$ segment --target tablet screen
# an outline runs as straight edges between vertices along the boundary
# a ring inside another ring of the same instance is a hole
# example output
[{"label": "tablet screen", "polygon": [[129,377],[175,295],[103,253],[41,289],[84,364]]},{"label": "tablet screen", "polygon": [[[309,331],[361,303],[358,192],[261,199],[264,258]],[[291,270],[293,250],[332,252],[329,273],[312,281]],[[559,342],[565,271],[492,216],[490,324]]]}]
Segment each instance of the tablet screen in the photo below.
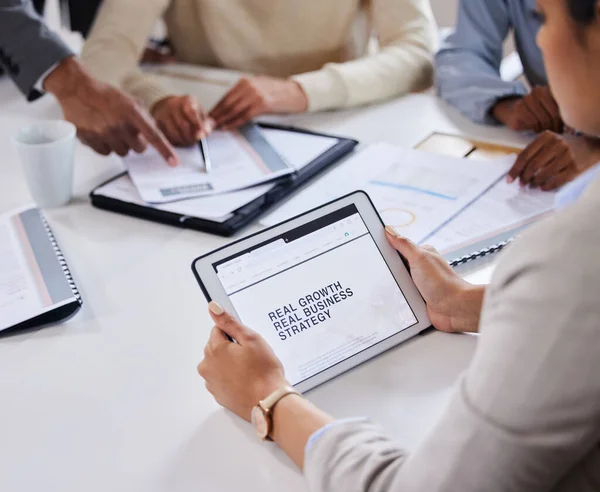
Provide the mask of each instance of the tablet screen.
[{"label": "tablet screen", "polygon": [[282,362],[288,379],[295,385],[416,324],[417,320],[413,312],[366,226],[355,205],[348,205],[336,211],[213,264],[213,268],[243,323],[258,332],[266,339]]}]

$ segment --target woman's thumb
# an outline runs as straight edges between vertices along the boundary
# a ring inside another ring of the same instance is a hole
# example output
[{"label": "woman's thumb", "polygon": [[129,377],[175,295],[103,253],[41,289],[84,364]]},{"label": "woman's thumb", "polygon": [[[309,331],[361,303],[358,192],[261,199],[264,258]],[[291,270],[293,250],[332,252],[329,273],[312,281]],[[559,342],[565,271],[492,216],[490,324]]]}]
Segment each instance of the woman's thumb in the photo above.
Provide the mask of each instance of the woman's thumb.
[{"label": "woman's thumb", "polygon": [[385,229],[387,238],[389,243],[410,263],[415,260],[417,255],[419,251],[419,247],[412,242],[408,239],[398,234],[395,229],[391,226],[386,226]]}]

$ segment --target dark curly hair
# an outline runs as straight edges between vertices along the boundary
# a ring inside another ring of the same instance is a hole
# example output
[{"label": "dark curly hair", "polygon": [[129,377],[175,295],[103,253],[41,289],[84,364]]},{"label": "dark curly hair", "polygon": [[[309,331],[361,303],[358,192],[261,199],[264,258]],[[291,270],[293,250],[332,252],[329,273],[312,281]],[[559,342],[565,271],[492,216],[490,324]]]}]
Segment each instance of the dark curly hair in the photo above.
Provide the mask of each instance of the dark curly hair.
[{"label": "dark curly hair", "polygon": [[588,25],[595,19],[596,15],[596,8],[597,0],[568,0],[568,4],[571,15],[575,21],[579,24],[584,25]]}]

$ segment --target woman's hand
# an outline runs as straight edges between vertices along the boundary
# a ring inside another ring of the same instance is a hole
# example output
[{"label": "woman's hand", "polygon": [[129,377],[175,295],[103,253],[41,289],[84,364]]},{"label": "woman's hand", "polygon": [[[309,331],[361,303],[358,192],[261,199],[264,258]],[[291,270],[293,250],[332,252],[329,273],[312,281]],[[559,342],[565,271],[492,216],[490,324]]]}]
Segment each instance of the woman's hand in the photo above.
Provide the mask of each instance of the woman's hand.
[{"label": "woman's hand", "polygon": [[207,117],[197,100],[191,96],[169,96],[155,103],[151,109],[151,113],[155,120],[158,126],[172,144],[178,146],[190,146],[197,142],[202,138],[210,134],[214,127],[214,121]]},{"label": "woman's hand", "polygon": [[301,86],[293,80],[276,78],[267,76],[254,76],[256,77],[243,78],[219,101],[210,114],[220,129],[228,129],[240,127],[255,117],[267,113],[297,113],[306,112],[308,105],[308,100]]},{"label": "woman's hand", "polygon": [[427,246],[419,247],[407,239],[398,235],[393,228],[388,226],[385,231],[389,242],[409,263],[411,276],[421,294],[426,301],[429,318],[436,329],[446,332],[478,332],[479,319],[485,288],[468,283],[455,273],[445,260],[439,255],[435,249]]},{"label": "woman's hand", "polygon": [[[209,307],[210,314],[215,323],[208,342],[204,350],[204,359],[198,366],[198,372],[205,380],[207,389],[219,404],[230,410],[249,422],[252,408],[277,389],[287,384],[282,364],[264,339],[255,332],[245,326],[226,312],[215,302],[210,302]],[[234,339],[237,343],[231,342],[226,335]]]}]

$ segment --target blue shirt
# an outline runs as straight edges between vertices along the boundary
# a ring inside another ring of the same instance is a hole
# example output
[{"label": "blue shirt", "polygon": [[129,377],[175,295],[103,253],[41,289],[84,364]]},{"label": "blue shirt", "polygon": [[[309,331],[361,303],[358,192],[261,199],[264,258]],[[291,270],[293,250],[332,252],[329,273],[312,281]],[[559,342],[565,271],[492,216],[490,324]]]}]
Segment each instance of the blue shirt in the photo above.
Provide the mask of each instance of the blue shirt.
[{"label": "blue shirt", "polygon": [[541,24],[535,15],[535,0],[460,0],[457,27],[444,41],[440,50],[436,56],[437,71],[436,84],[440,96],[474,121],[480,123],[495,124],[499,123],[489,114],[491,109],[499,99],[514,96],[524,96],[527,92],[525,85],[517,81],[503,81],[500,76],[500,67],[503,57],[503,44],[511,30],[514,34],[517,50],[524,68],[525,75],[531,86],[548,84],[541,52],[536,43],[536,36]]},{"label": "blue shirt", "polygon": [[560,210],[571,204],[576,202],[589,186],[600,174],[600,162],[593,167],[589,169],[571,182],[566,184],[562,188],[557,194],[555,200],[555,209]]}]

